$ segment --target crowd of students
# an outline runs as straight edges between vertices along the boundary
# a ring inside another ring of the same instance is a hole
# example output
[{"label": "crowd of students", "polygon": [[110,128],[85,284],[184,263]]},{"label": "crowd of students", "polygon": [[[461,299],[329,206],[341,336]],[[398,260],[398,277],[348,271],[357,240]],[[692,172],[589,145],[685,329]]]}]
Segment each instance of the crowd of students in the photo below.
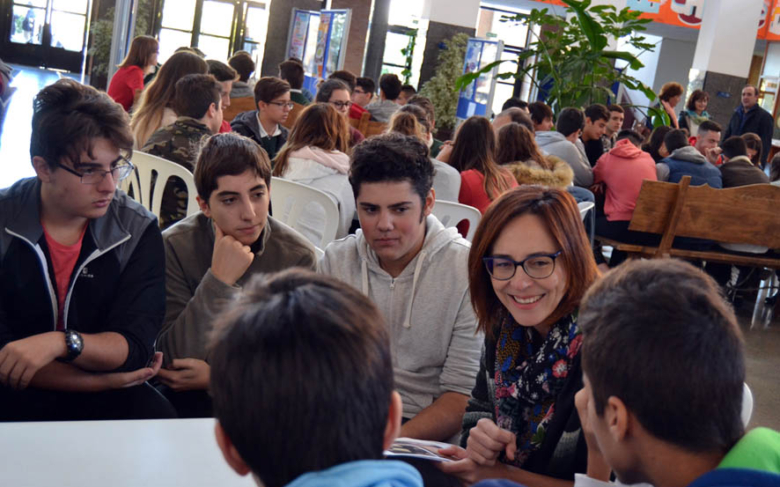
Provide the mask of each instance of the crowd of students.
[{"label": "crowd of students", "polygon": [[[761,183],[741,136],[719,143],[720,126],[699,119],[693,145],[679,128],[648,138],[653,150],[642,150],[643,136],[622,126],[622,107],[564,108],[557,117],[545,103],[510,100],[493,121],[473,116],[461,124],[452,141],[436,144],[434,104],[389,74],[379,80],[379,100],[372,102],[375,82],[341,71],[322,83],[314,95],[302,89],[303,66],[294,58],[281,64],[279,77],[262,77],[252,85],[248,55],[239,52],[225,65],[185,48],[172,56],[138,95],[137,70],[129,70],[123,96],[133,110],[92,88],[64,78],[40,91],[35,99],[30,152],[36,175],[0,191],[0,420],[46,420],[217,417],[216,439],[228,464],[241,475],[252,473],[262,485],[479,485],[589,486],[616,480],[657,486],[769,486],[780,482],[780,433],[760,428],[747,433],[741,418],[745,368],[742,340],[736,319],[711,276],[682,261],[627,262],[603,277],[576,204],[604,196],[596,231],[632,238],[628,226],[642,179],[678,181],[686,173],[711,186]],[[186,217],[186,187],[172,185],[158,219],[116,187],[132,173],[133,148],[171,160],[193,171],[199,211]],[[313,204],[305,210],[300,234],[271,215],[272,175],[321,189],[338,204],[338,235],[318,260],[315,245],[325,228],[321,210]],[[383,452],[398,436],[452,443],[439,451],[448,463],[383,459]],[[462,237],[466,228],[446,228],[432,213],[437,200],[460,201],[483,213],[471,243]],[[388,124],[388,132],[359,141],[348,121],[365,113]],[[225,124],[223,110],[251,88],[255,108]],[[157,57],[151,46],[125,63],[144,71]],[[290,130],[282,125],[296,104],[303,106]]]}]

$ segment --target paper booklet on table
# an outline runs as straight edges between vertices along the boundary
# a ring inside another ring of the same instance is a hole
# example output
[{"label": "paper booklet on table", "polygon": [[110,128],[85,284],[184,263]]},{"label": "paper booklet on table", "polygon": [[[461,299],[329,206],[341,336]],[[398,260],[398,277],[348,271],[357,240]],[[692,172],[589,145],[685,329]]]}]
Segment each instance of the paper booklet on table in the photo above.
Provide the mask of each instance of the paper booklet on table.
[{"label": "paper booklet on table", "polygon": [[392,457],[407,457],[424,459],[437,462],[450,462],[454,460],[439,454],[438,450],[452,446],[452,445],[440,442],[419,440],[415,439],[402,437],[396,439],[389,449],[384,451],[384,455],[389,458]]}]

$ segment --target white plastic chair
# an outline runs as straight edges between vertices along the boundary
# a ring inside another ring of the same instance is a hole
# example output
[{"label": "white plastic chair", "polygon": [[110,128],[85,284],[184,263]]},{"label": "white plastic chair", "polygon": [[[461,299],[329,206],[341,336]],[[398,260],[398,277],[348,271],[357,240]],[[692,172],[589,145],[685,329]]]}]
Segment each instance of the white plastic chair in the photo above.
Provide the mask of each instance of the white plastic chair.
[{"label": "white plastic chair", "polygon": [[[194,181],[193,174],[183,167],[175,163],[162,158],[134,150],[131,161],[136,168],[135,173],[122,182],[121,189],[127,192],[132,188],[135,199],[159,218],[163,192],[167,181],[172,177],[180,178],[186,183],[188,193],[187,216],[199,212],[199,206],[196,199],[197,191]],[[157,176],[153,185],[153,175]]]},{"label": "white plastic chair", "polygon": [[469,228],[465,238],[471,242],[482,215],[476,208],[469,206],[453,202],[438,200],[435,203],[432,213],[438,218],[445,227],[454,227],[462,221],[466,219],[469,223]]},{"label": "white plastic chair", "polygon": [[299,231],[297,223],[306,206],[310,203],[314,203],[323,208],[325,214],[324,231],[320,242],[312,242],[316,247],[323,249],[335,238],[339,222],[339,210],[337,204],[324,192],[309,186],[276,177],[273,177],[270,192],[274,218]]},{"label": "white plastic chair", "polygon": [[578,203],[579,210],[580,212],[581,218],[584,222],[584,220],[588,212],[595,207],[595,203],[586,201]]},{"label": "white plastic chair", "polygon": [[742,422],[744,427],[746,428],[751,418],[754,405],[754,401],[751,389],[749,387],[746,383],[742,383],[744,384],[743,391],[743,399],[741,415]]}]

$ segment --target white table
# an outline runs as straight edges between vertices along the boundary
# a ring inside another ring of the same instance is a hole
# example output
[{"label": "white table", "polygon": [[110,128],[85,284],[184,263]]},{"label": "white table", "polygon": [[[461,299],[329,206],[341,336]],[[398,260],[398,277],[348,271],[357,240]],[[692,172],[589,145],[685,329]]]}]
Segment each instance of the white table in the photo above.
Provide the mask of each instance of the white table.
[{"label": "white table", "polygon": [[0,423],[0,486],[27,487],[127,487],[169,486],[248,487],[255,485],[251,476],[241,477],[234,473],[225,462],[214,438],[214,419],[178,419],[172,420],[13,423]]}]

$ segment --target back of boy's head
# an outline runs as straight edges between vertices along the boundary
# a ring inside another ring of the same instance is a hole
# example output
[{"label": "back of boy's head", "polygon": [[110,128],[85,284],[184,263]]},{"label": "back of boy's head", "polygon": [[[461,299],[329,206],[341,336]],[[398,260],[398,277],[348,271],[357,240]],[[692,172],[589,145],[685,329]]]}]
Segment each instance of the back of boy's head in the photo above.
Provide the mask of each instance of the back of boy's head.
[{"label": "back of boy's head", "polygon": [[535,124],[539,124],[543,123],[546,118],[553,119],[553,113],[551,108],[543,102],[539,101],[528,104],[528,109],[530,113],[531,118]]},{"label": "back of boy's head", "polygon": [[239,81],[243,82],[247,82],[252,73],[255,71],[255,64],[250,54],[244,51],[238,51],[229,59],[228,64],[239,74]]},{"label": "back of boy's head", "polygon": [[267,154],[257,143],[250,139],[232,132],[216,134],[208,138],[200,151],[194,174],[194,179],[198,194],[201,199],[208,203],[211,193],[218,188],[218,179],[223,176],[238,176],[249,170],[264,180],[267,186],[270,187],[271,177],[271,164]]},{"label": "back of boy's head", "polygon": [[347,84],[350,92],[351,92],[355,89],[357,79],[355,75],[349,71],[343,70],[338,70],[331,74],[328,79],[337,79],[342,81]]},{"label": "back of boy's head", "polygon": [[402,84],[396,74],[386,73],[380,77],[380,81],[379,83],[381,92],[387,100],[395,101],[401,93]]},{"label": "back of boy's head", "polygon": [[42,157],[51,169],[56,170],[57,164],[63,157],[75,162],[79,161],[82,153],[91,154],[96,138],[105,138],[119,149],[131,153],[133,145],[133,136],[130,128],[128,115],[121,106],[115,102],[105,93],[72,80],[63,78],[41,90],[34,99],[30,151],[31,157]]},{"label": "back of boy's head", "polygon": [[411,98],[413,96],[417,93],[417,91],[414,87],[414,86],[407,84],[403,85],[402,86],[401,91],[406,94],[407,98]]},{"label": "back of boy's head", "polygon": [[335,279],[302,270],[289,270],[264,279],[258,276],[244,289],[244,295],[213,333],[211,353],[211,387],[215,416],[243,460],[266,487],[282,487],[303,474],[358,460],[381,459],[393,388],[393,373],[388,336],[383,318],[373,303],[360,292]]},{"label": "back of boy's head", "polygon": [[502,106],[501,110],[503,111],[515,107],[524,110],[528,109],[529,105],[527,102],[515,97],[513,97],[506,100]]},{"label": "back of boy's head", "polygon": [[423,109],[426,113],[429,122],[432,126],[435,122],[435,108],[431,100],[424,96],[418,94],[413,96],[407,100],[407,105],[417,106]]},{"label": "back of boy's head", "polygon": [[573,133],[581,130],[584,126],[585,117],[581,109],[570,107],[562,110],[558,116],[558,119],[556,125],[556,130],[563,135],[567,137]]},{"label": "back of boy's head", "polygon": [[290,60],[282,62],[279,66],[280,78],[288,82],[292,89],[301,89],[303,85],[305,75],[304,74],[304,70],[302,64]]},{"label": "back of boy's head", "polygon": [[596,414],[602,417],[608,399],[613,396],[619,398],[647,432],[656,438],[691,452],[727,452],[744,433],[741,413],[745,367],[741,334],[734,313],[721,297],[718,285],[707,274],[687,263],[678,260],[662,259],[628,262],[607,274],[588,291],[580,307],[579,320],[583,332],[582,365],[591,386]]},{"label": "back of boy's head", "polygon": [[532,134],[535,134],[535,130],[533,122],[530,116],[526,112],[521,109],[517,107],[511,107],[504,110],[498,114],[496,118],[503,117],[508,117],[511,123],[516,123],[526,127]]},{"label": "back of boy's head", "polygon": [[230,66],[218,60],[206,60],[209,70],[209,74],[213,75],[218,82],[235,81],[240,79],[238,72]]},{"label": "back of boy's head", "polygon": [[747,145],[744,138],[740,136],[731,136],[723,142],[721,146],[723,155],[729,159],[740,156],[748,156]]},{"label": "back of boy's head", "polygon": [[423,203],[433,186],[434,167],[429,157],[428,147],[418,137],[403,135],[396,133],[387,133],[378,136],[372,137],[357,145],[352,152],[349,180],[356,199],[360,196],[361,184],[366,183],[399,182],[408,181]]},{"label": "back of boy's head", "polygon": [[631,129],[623,129],[617,134],[616,141],[619,141],[624,139],[628,139],[634,145],[638,147],[643,143],[643,137],[637,132]]},{"label": "back of boy's head", "polygon": [[669,154],[680,148],[685,147],[689,145],[687,136],[684,131],[677,129],[673,129],[667,133],[664,137],[663,142]]},{"label": "back of boy's head", "polygon": [[219,105],[221,97],[221,86],[213,75],[194,74],[190,74],[181,78],[176,84],[176,89],[173,101],[173,109],[178,116],[183,116],[198,119],[204,118],[211,104]]},{"label": "back of boy's head", "polygon": [[596,103],[589,106],[584,110],[585,117],[590,119],[591,123],[595,123],[599,120],[609,121],[610,117],[610,113],[606,106],[600,103]]},{"label": "back of boy's head", "polygon": [[283,95],[291,90],[290,84],[286,81],[275,77],[261,77],[256,83],[254,89],[254,96],[256,105],[261,101],[268,103],[272,102],[276,98]]}]

